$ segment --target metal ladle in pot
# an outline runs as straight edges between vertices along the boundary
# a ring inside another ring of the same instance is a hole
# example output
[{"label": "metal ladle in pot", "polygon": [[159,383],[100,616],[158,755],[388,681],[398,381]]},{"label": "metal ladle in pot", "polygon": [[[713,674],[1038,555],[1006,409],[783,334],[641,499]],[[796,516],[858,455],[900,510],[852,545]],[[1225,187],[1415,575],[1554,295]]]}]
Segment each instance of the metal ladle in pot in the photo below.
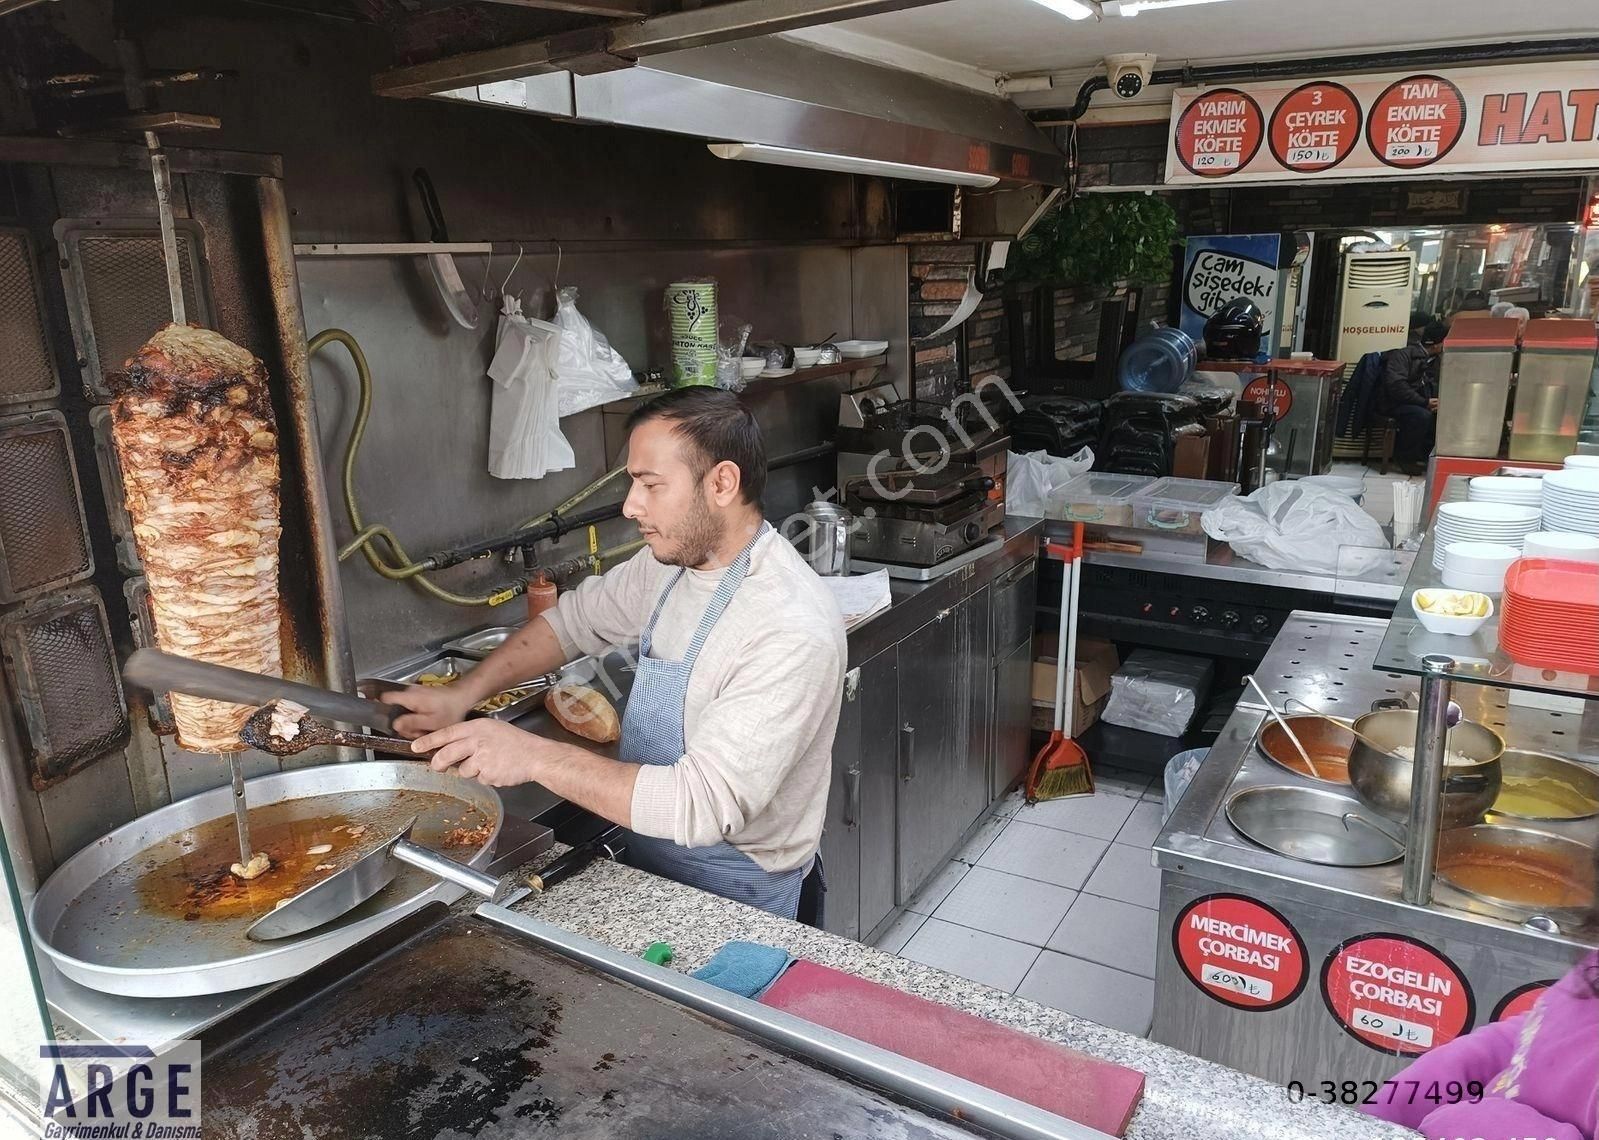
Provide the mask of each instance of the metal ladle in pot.
[{"label": "metal ladle in pot", "polygon": [[1274,706],[1270,699],[1252,675],[1248,675],[1244,678],[1264,703],[1271,714],[1305,762],[1311,773],[1317,779],[1324,779],[1307,750],[1284,718]]}]

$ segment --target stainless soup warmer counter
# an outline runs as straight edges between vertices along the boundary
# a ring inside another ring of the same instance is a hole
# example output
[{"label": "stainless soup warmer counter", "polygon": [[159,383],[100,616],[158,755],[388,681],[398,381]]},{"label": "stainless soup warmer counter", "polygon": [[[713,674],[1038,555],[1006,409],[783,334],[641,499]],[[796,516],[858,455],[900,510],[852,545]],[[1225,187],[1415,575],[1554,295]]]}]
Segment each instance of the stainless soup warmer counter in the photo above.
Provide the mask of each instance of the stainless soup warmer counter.
[{"label": "stainless soup warmer counter", "polygon": [[[1362,1096],[1420,1055],[1481,1025],[1519,1012],[1589,949],[1582,941],[1536,920],[1525,925],[1469,910],[1473,902],[1436,880],[1426,906],[1404,902],[1404,862],[1368,867],[1326,866],[1287,857],[1249,841],[1228,821],[1227,803],[1249,787],[1283,786],[1353,793],[1288,771],[1267,759],[1256,747],[1256,735],[1271,716],[1257,700],[1240,704],[1176,807],[1154,846],[1162,880],[1153,1039],[1317,1096],[1333,1081],[1335,1097]],[[1354,717],[1381,700],[1416,699],[1417,682],[1401,672],[1374,671],[1387,620],[1298,612],[1287,622],[1255,675],[1276,704],[1294,698],[1332,715]],[[1532,708],[1508,700],[1505,689],[1458,683],[1452,687],[1466,719],[1489,724],[1513,747],[1596,761],[1593,740],[1582,732],[1583,715]],[[1521,825],[1593,845],[1599,838],[1599,818]]]}]

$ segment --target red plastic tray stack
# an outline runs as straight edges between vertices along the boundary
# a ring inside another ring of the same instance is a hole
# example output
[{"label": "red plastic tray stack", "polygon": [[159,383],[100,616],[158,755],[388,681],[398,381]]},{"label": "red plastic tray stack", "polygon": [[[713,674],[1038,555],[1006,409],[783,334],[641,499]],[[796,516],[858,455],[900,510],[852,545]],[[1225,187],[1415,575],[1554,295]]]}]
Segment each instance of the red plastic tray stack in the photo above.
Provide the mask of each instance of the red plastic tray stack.
[{"label": "red plastic tray stack", "polygon": [[1543,668],[1591,674],[1599,673],[1599,564],[1538,558],[1524,558],[1512,563],[1506,575],[1498,632],[1501,649],[1517,663]]}]

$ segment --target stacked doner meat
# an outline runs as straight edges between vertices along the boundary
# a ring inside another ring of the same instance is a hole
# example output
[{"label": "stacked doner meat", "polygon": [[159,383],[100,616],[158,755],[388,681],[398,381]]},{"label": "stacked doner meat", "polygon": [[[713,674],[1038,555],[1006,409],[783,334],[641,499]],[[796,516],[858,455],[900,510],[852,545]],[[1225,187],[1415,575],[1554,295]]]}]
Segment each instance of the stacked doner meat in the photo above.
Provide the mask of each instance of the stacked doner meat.
[{"label": "stacked doner meat", "polygon": [[[113,407],[113,430],[139,555],[147,577],[157,642],[166,652],[263,674],[281,675],[278,580],[279,474],[277,443],[264,366],[254,355],[211,330],[170,324],[150,339],[127,363],[126,379]],[[221,753],[242,749],[238,733],[251,708],[174,693],[171,701],[180,746],[196,752]]]}]

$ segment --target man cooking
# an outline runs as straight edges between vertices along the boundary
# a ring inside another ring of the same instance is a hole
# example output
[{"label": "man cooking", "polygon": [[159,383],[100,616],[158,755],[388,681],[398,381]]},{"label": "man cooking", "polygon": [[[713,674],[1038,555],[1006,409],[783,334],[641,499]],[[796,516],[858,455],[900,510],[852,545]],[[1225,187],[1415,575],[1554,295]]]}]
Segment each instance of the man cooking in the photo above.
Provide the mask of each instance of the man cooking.
[{"label": "man cooking", "polygon": [[[641,406],[629,420],[628,472],[633,482],[622,511],[638,525],[647,548],[609,573],[584,580],[452,686],[387,692],[382,699],[411,710],[394,724],[418,752],[434,752],[431,765],[496,787],[536,781],[552,792],[628,829],[629,863],[679,881],[792,918],[822,830],[846,659],[843,621],[829,592],[792,546],[763,521],[761,503],[766,476],[764,443],[754,415],[731,392],[698,387],[677,390]],[[618,760],[491,719],[464,720],[473,704],[583,655],[637,645],[637,668],[622,719]]]}]

